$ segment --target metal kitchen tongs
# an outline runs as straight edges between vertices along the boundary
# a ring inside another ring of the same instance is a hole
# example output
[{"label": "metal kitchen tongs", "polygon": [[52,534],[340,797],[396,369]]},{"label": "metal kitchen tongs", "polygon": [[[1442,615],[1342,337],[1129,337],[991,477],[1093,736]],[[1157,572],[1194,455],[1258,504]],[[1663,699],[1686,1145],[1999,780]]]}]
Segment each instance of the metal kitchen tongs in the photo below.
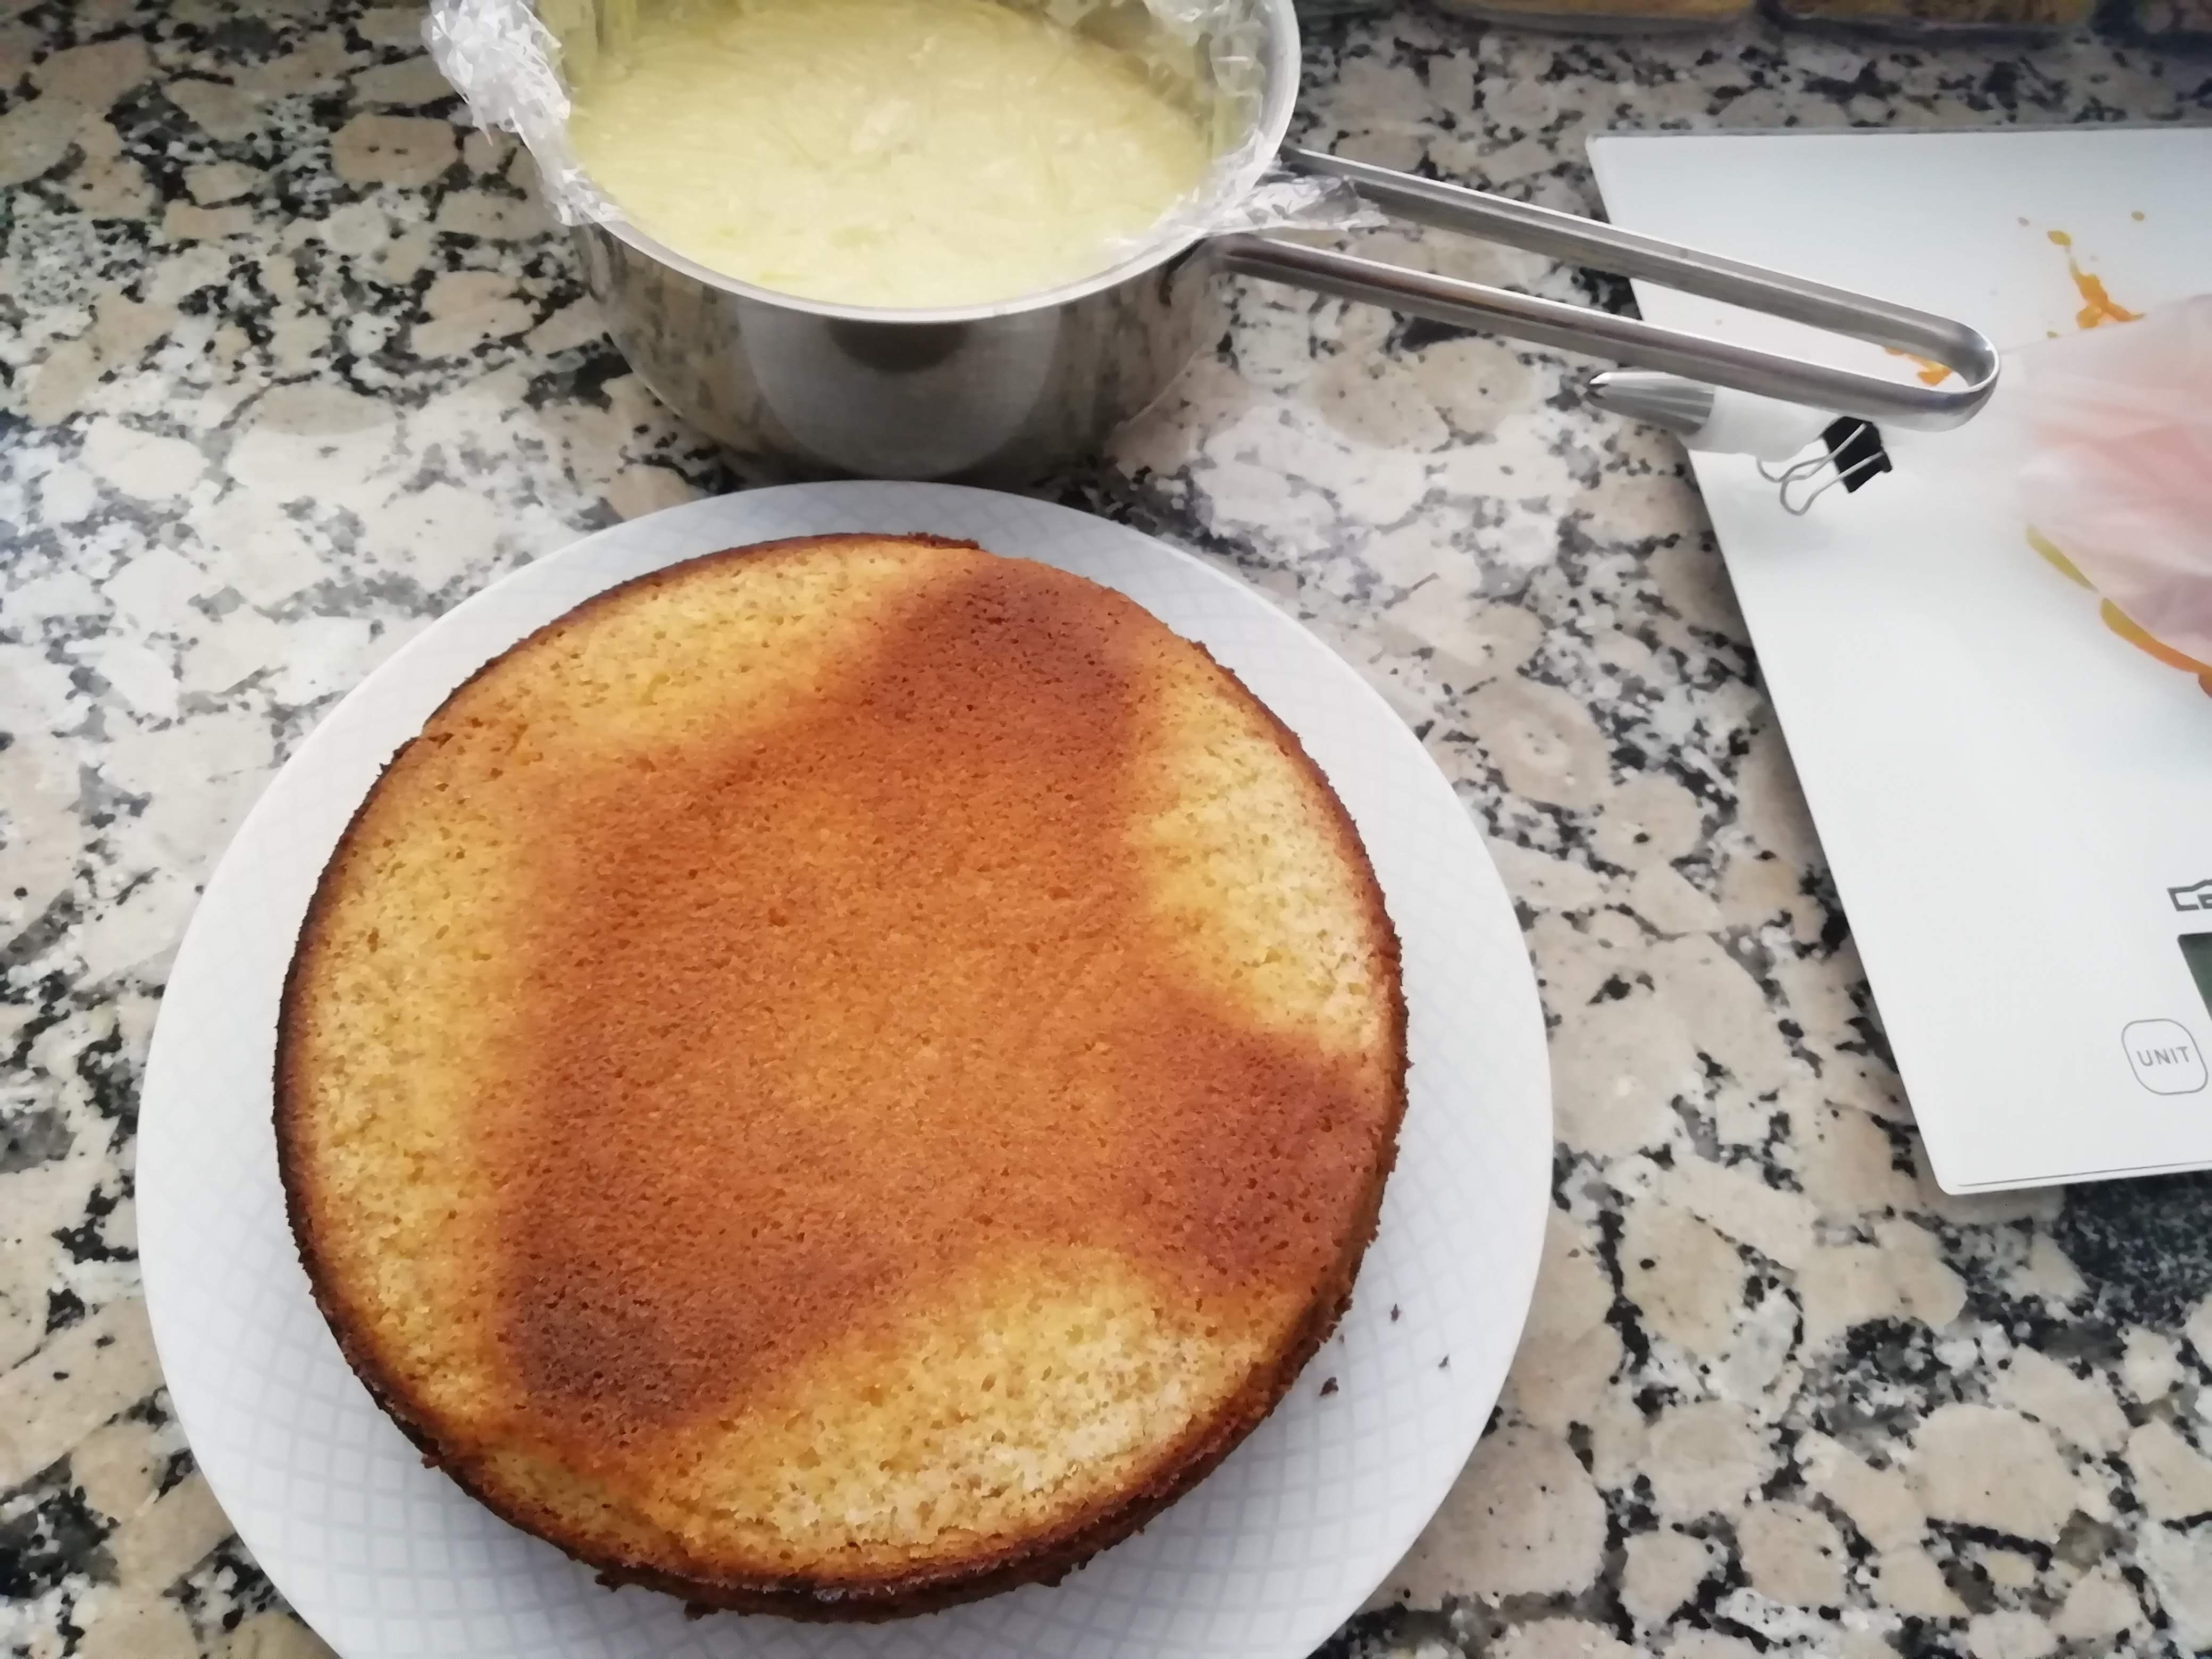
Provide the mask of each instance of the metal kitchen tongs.
[{"label": "metal kitchen tongs", "polygon": [[1911,429],[1937,431],[1961,426],[1987,402],[1997,383],[1999,353],[1977,329],[1927,313],[1649,237],[1565,213],[1303,149],[1285,148],[1280,159],[1293,171],[1345,179],[1383,212],[1442,229],[1470,234],[1624,276],[1638,278],[1932,360],[1954,370],[1963,384],[1941,386],[1899,383],[1580,307],[1279,240],[1241,233],[1221,239],[1220,257],[1228,269],[1260,278],[1292,276],[1301,286],[1449,324],[1456,324],[1803,406]]}]

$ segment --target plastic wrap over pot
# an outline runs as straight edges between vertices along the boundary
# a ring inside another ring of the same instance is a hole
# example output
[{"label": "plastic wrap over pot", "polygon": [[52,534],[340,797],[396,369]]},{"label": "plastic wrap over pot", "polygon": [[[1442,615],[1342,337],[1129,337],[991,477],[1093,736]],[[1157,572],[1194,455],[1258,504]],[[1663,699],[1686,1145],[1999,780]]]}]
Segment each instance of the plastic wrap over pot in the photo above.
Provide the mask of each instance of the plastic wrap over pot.
[{"label": "plastic wrap over pot", "polygon": [[[1273,229],[1340,231],[1382,222],[1343,180],[1293,173],[1276,164],[1262,120],[1269,72],[1266,20],[1255,0],[1007,0],[1139,61],[1149,76],[1194,106],[1212,132],[1213,160],[1201,184],[1168,210],[1144,236],[1103,251],[1109,264],[1215,234]],[[621,208],[594,185],[578,161],[568,135],[572,90],[599,74],[618,72],[625,46],[638,25],[635,0],[433,0],[424,30],[430,53],[481,126],[514,131],[532,155],[548,203],[563,222],[625,223]]]}]

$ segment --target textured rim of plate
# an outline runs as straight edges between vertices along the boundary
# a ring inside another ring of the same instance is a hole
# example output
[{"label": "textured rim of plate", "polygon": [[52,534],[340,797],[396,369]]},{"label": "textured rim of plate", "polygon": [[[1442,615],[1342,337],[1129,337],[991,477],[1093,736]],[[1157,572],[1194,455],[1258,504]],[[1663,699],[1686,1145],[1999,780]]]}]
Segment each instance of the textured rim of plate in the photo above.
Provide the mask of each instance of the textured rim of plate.
[{"label": "textured rim of plate", "polygon": [[[1436,1511],[1488,1421],[1533,1292],[1548,1204],[1552,1137],[1543,1017],[1515,910],[1473,821],[1411,732],[1370,685],[1305,629],[1231,578],[1131,528],[1030,499],[940,485],[847,483],[763,489],[688,504],[605,530],[510,574],[437,620],[367,678],[298,749],[245,820],[209,884],[177,956],[148,1061],[140,1125],[137,1201],[146,1296],[173,1406],[205,1476],[253,1555],[295,1607],[347,1659],[423,1655],[922,1656],[963,1659],[1303,1659],[1367,1599]],[[728,1614],[689,1623],[673,1601],[643,1589],[603,1590],[583,1568],[497,1521],[419,1460],[343,1364],[292,1252],[275,1165],[268,1073],[278,989],[306,900],[337,836],[392,750],[481,662],[597,591],[681,558],[751,541],[842,530],[967,536],[996,552],[1045,558],[1127,591],[1234,668],[1303,739],[1359,823],[1404,944],[1413,1066],[1401,1157],[1346,1322],[1272,1417],[1210,1478],[1137,1535],[1062,1581],[887,1626],[816,1626]]]}]

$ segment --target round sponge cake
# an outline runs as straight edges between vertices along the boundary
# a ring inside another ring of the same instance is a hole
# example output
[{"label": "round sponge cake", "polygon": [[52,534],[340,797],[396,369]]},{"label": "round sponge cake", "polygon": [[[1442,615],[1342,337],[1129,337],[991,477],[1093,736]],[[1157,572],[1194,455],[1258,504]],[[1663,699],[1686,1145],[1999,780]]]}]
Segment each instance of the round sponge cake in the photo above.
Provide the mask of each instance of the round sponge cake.
[{"label": "round sponge cake", "polygon": [[318,1299],[356,1371],[425,1454],[503,1516],[601,1569],[709,1605],[823,1618],[883,1618],[1054,1576],[1133,1529],[1211,1468],[1269,1411],[1336,1322],[1373,1230],[1404,1104],[1404,1018],[1395,939],[1349,818],[1294,738],[1231,674],[1126,598],[1062,571],[927,538],[842,536],[732,550],[606,592],[497,658],[453,695],[377,782],[321,878],[284,992],[276,1070],[277,1139],[292,1223]]}]

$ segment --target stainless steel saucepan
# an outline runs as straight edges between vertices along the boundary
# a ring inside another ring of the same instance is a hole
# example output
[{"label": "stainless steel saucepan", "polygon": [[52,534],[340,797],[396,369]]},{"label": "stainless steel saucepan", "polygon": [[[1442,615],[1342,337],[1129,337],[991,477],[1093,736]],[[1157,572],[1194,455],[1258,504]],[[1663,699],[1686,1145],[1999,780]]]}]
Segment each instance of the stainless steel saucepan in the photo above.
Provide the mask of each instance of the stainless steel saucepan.
[{"label": "stainless steel saucepan", "polygon": [[1221,337],[1224,272],[1268,280],[1898,427],[1940,430],[1967,421],[1994,390],[1998,354],[1978,331],[1946,319],[1462,187],[1282,145],[1296,94],[1300,49],[1291,0],[1255,0],[1267,78],[1249,185],[1272,155],[1291,169],[1343,178],[1382,212],[1782,317],[1937,361],[1958,373],[1956,386],[1895,383],[1560,302],[1386,264],[1274,235],[1233,232],[1155,247],[1091,278],[1012,301],[940,310],[894,310],[822,303],[778,294],[713,272],[626,224],[577,227],[588,284],[621,350],[654,392],[752,466],[787,475],[1024,482],[1101,448],[1110,433],[1156,399],[1194,354]]}]

